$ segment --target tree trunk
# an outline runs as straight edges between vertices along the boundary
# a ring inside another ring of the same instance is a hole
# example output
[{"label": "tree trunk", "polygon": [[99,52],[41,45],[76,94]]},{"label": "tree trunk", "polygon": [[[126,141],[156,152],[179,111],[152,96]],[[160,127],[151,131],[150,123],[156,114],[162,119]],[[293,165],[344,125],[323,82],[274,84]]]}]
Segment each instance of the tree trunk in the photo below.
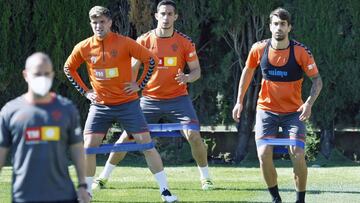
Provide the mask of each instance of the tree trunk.
[{"label": "tree trunk", "polygon": [[[261,73],[259,70],[255,72],[254,77],[247,91],[246,95],[244,99],[244,105],[239,124],[237,125],[238,133],[238,145],[235,152],[235,162],[238,163],[244,159],[248,152],[248,146],[250,137],[251,137],[255,119],[256,106],[258,95],[261,85],[260,83],[261,79]],[[253,43],[259,40],[263,37],[263,32],[259,32],[259,30],[263,29],[264,25],[262,18],[253,16],[251,19],[248,19],[244,29],[241,37],[245,38],[245,43],[242,43],[241,50],[248,53]],[[239,63],[242,70],[245,65],[245,60],[247,55],[241,55],[241,53],[237,52],[239,56],[243,57],[243,63]],[[238,82],[234,85],[238,86]],[[236,90],[235,95],[238,94]]]},{"label": "tree trunk", "polygon": [[326,128],[321,129],[320,150],[321,154],[323,154],[325,158],[329,159],[331,154],[331,152],[334,147],[335,134],[334,133],[334,124],[332,121],[332,124]]}]

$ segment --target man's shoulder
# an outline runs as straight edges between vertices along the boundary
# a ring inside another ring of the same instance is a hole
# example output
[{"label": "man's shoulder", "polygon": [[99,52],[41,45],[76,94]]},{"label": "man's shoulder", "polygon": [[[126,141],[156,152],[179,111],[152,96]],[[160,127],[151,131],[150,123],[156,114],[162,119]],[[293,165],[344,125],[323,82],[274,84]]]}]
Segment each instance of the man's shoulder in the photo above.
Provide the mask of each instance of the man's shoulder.
[{"label": "man's shoulder", "polygon": [[193,40],[192,39],[192,38],[185,34],[177,30],[174,30],[174,37],[175,37],[179,40],[184,43],[189,43],[194,44]]},{"label": "man's shoulder", "polygon": [[17,109],[21,108],[24,104],[24,102],[26,102],[22,94],[21,96],[19,96],[9,101],[2,107],[1,112],[3,115],[6,114],[11,114],[11,112],[15,112]]},{"label": "man's shoulder", "polygon": [[300,51],[301,52],[306,52],[309,56],[313,56],[311,51],[310,50],[307,46],[300,42],[295,40],[291,40],[293,43],[295,51],[296,52]]},{"label": "man's shoulder", "polygon": [[153,30],[151,30],[147,32],[140,35],[137,39],[137,41],[142,40],[146,40],[152,37],[155,37]]},{"label": "man's shoulder", "polygon": [[59,104],[60,105],[66,108],[75,108],[75,106],[73,102],[69,99],[61,95],[56,94],[54,95],[55,99]]},{"label": "man's shoulder", "polygon": [[258,41],[253,44],[251,49],[254,51],[260,51],[264,50],[267,44],[270,40],[271,39],[263,39],[265,40]]},{"label": "man's shoulder", "polygon": [[89,37],[81,41],[75,45],[75,48],[80,49],[84,48],[90,45],[93,37]]}]

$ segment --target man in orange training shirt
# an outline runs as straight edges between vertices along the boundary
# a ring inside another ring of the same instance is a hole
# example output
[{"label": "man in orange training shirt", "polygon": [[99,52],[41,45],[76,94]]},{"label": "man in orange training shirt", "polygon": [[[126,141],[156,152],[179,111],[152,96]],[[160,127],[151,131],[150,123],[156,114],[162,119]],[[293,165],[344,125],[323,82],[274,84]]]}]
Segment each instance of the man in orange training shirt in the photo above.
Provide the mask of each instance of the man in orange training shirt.
[{"label": "man in orange training shirt", "polygon": [[[158,123],[161,118],[174,123],[190,123],[199,127],[199,121],[187,91],[187,83],[195,82],[201,76],[201,70],[194,43],[189,37],[174,29],[174,23],[178,17],[176,10],[176,4],[170,0],[163,0],[157,4],[157,12],[155,16],[158,22],[157,28],[144,34],[137,39],[138,43],[144,46],[157,56],[159,57],[159,63],[147,85],[142,92],[141,107],[148,123]],[[209,190],[213,188],[213,184],[210,178],[208,167],[206,148],[201,138],[199,130],[184,130],[183,133],[190,144],[193,157],[197,163],[200,174],[201,186],[203,190]],[[119,162],[125,157],[126,153],[111,153],[103,171],[94,185],[94,188],[102,188],[106,183],[112,171]],[[135,84],[127,89],[130,92],[136,92],[140,89]],[[136,73],[140,66],[140,62],[136,61],[132,67]],[[127,141],[127,135],[124,133],[118,141],[120,143]],[[191,72],[188,74],[182,73],[187,64]]]},{"label": "man in orange training shirt", "polygon": [[[109,9],[99,6],[95,6],[89,12],[90,24],[95,35],[84,40],[77,44],[65,63],[64,70],[65,74],[79,92],[92,102],[89,111],[84,130],[84,142],[85,148],[96,147],[100,145],[104,136],[114,121],[118,121],[128,132],[131,132],[136,142],[144,144],[152,141],[149,132],[146,121],[139,105],[139,101],[137,93],[126,93],[125,88],[132,82],[132,77],[131,58],[133,57],[145,64],[145,70],[140,81],[137,85],[139,89],[143,89],[150,78],[154,68],[158,60],[156,56],[130,38],[111,32],[112,21]],[[170,202],[174,201],[178,199],[169,192],[161,158],[156,149],[152,148],[144,151],[145,158],[151,171],[155,176],[160,186],[161,196]],[[86,155],[86,181],[88,185],[88,192],[92,194],[91,186],[96,169],[96,155]],[[86,64],[92,89],[88,89],[76,71],[84,61]]]},{"label": "man in orange training shirt", "polygon": [[[305,143],[305,126],[303,121],[309,118],[311,114],[311,108],[319,94],[322,87],[322,81],[312,55],[310,51],[302,44],[294,40],[289,40],[288,34],[291,30],[291,20],[289,12],[282,8],[278,8],[270,13],[270,30],[273,38],[255,43],[251,49],[239,83],[238,98],[233,110],[233,118],[238,123],[243,106],[243,101],[246,91],[257,68],[260,65],[263,77],[262,82],[262,87],[259,94],[256,117],[255,134],[257,145],[257,151],[263,176],[267,185],[272,198],[272,202],[277,203],[281,203],[281,198],[278,191],[276,170],[273,164],[273,146],[267,145],[263,143],[263,139],[274,137],[278,135],[279,127],[281,127],[284,135]],[[289,151],[293,163],[295,184],[297,193],[297,203],[303,203],[305,200],[305,196],[307,176],[307,168],[304,153],[304,149],[298,146],[290,146]],[[312,81],[311,92],[305,103],[302,102],[301,93],[304,72]]]}]

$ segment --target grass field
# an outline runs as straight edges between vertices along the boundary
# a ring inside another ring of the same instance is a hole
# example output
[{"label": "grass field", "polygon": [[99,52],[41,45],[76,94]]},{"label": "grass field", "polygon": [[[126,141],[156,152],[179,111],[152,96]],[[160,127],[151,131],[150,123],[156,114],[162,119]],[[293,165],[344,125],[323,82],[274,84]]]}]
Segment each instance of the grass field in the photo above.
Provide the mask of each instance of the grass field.
[{"label": "grass field", "polygon": [[[257,203],[270,202],[270,196],[268,193],[256,162],[239,165],[216,165],[211,168],[211,172],[215,185],[217,189],[212,191],[201,191],[197,168],[191,165],[166,167],[165,171],[168,175],[169,184],[172,192],[176,194],[181,202],[253,202]],[[360,202],[360,166],[352,164],[345,164],[348,166],[340,166],[343,164],[339,163],[335,165],[330,165],[326,167],[316,168],[309,167],[308,189],[306,197],[307,202],[314,203],[351,203]],[[142,162],[136,166],[130,166],[125,162],[123,167],[119,167],[115,170],[109,183],[108,184],[109,188],[101,191],[95,191],[93,202],[159,202],[160,198],[157,186],[152,175]],[[295,191],[293,186],[291,162],[283,160],[275,162],[278,167],[278,178],[280,193],[284,202],[295,202]],[[0,175],[0,202],[10,202],[11,167],[4,167]],[[102,169],[102,167],[97,167],[97,175]],[[71,167],[72,176],[74,176],[74,169]]]}]

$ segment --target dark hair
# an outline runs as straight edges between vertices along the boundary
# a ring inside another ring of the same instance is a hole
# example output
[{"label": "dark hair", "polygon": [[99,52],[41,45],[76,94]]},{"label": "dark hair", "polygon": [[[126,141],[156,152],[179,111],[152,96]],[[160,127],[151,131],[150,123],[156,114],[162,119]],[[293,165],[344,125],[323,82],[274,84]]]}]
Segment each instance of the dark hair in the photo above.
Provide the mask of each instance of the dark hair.
[{"label": "dark hair", "polygon": [[174,7],[175,14],[176,12],[176,3],[174,1],[170,0],[163,0],[159,2],[157,6],[157,12],[159,10],[160,6],[165,5],[169,5],[173,7]]},{"label": "dark hair", "polygon": [[291,26],[291,17],[290,13],[285,9],[280,7],[276,9],[271,12],[269,17],[270,19],[270,24],[272,21],[272,17],[275,16],[276,16],[282,20],[286,20],[289,26],[290,24]]}]

